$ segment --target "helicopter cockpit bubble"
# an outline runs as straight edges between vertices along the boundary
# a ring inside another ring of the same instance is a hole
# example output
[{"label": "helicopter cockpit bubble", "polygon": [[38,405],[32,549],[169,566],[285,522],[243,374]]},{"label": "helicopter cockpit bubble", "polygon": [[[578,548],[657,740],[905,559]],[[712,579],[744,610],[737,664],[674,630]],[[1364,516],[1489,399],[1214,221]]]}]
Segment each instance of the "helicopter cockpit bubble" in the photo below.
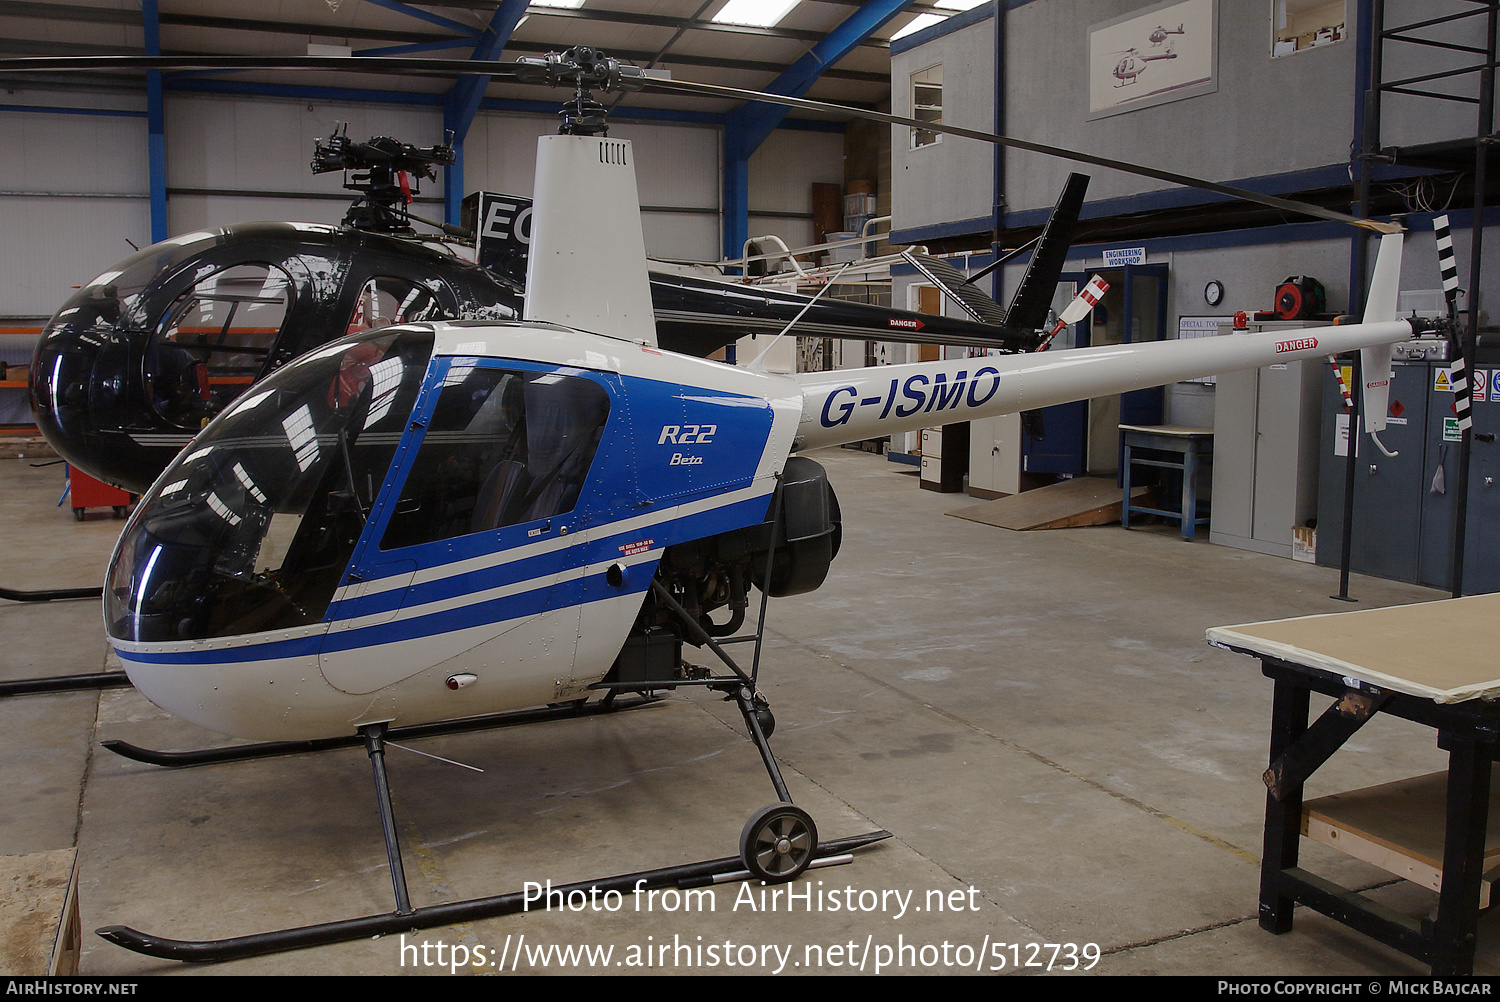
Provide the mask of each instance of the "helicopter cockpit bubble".
[{"label": "helicopter cockpit bubble", "polygon": [[112,638],[135,642],[200,640],[302,626],[321,621],[362,531],[364,521],[394,455],[428,367],[434,340],[430,329],[388,328],[339,340],[290,364],[229,406],[160,477],[117,544],[105,591],[107,627]]},{"label": "helicopter cockpit bubble", "polygon": [[98,478],[142,494],[196,432],[231,401],[263,377],[305,352],[342,335],[379,327],[461,317],[504,319],[516,316],[520,293],[474,266],[439,250],[408,241],[319,224],[263,221],[186,234],[136,252],[76,292],[45,328],[31,367],[32,409],[40,430],[68,461]]},{"label": "helicopter cockpit bubble", "polygon": [[[174,268],[197,253],[210,234],[198,233],[139,251],[77,290],[43,328],[29,378],[33,411],[40,429],[50,442],[84,443],[101,422],[119,419],[130,401],[131,353],[124,331],[149,331],[143,294],[163,268]],[[77,465],[83,456],[75,448],[63,452],[65,458]]]}]

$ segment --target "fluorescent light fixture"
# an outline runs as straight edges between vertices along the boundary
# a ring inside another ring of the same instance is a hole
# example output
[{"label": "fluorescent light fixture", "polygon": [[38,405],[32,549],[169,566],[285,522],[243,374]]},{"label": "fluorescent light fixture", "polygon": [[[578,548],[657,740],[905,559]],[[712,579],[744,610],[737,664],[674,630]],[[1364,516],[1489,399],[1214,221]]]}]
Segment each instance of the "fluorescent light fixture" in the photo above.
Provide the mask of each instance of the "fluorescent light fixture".
[{"label": "fluorescent light fixture", "polygon": [[584,4],[586,0],[532,0],[527,6],[573,9],[581,8]]},{"label": "fluorescent light fixture", "polygon": [[711,20],[717,23],[725,23],[759,27],[769,27],[780,22],[785,16],[801,0],[730,0]]},{"label": "fluorescent light fixture", "polygon": [[936,0],[934,6],[938,8],[960,12],[971,9],[983,3],[989,2],[989,0]]}]

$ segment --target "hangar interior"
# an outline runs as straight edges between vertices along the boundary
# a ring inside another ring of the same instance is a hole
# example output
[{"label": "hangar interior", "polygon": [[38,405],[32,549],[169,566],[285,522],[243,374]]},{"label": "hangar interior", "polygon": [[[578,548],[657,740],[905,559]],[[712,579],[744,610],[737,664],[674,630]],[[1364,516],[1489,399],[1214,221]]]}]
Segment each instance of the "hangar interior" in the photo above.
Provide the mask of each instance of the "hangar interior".
[{"label": "hangar interior", "polygon": [[[1500,407],[1486,294],[1494,289],[1493,69],[1500,5],[1469,0],[990,0],[801,0],[752,23],[743,0],[442,1],[11,0],[0,5],[5,233],[0,245],[1,587],[29,592],[95,586],[120,566],[115,499],[80,509],[33,417],[38,337],[75,290],[112,289],[123,259],[186,247],[206,231],[264,219],[338,227],[352,198],[334,176],[308,171],[314,142],[346,131],[454,153],[410,198],[409,213],[461,227],[470,192],[539,198],[537,139],[557,132],[561,92],[501,74],[453,77],[451,68],[354,68],[361,58],[462,59],[479,68],[583,45],[671,77],[841,104],[925,125],[653,89],[602,94],[611,138],[631,141],[644,249],[656,268],[752,274],[772,288],[906,312],[864,340],[829,328],[777,342],[739,317],[712,357],[753,372],[834,378],[872,366],[962,362],[970,401],[998,347],[888,339],[913,313],[967,322],[970,313],[899,251],[913,246],[959,270],[1002,307],[1016,297],[1070,171],[1092,175],[1050,306],[1058,314],[1095,274],[1111,285],[1051,350],[1226,337],[1240,312],[1254,331],[1312,330],[1363,310],[1378,240],[1346,223],[942,133],[954,126],[1136,163],[1406,227],[1398,316],[1447,319],[1434,218],[1447,216],[1462,290],[1451,331],[1396,359],[1383,439],[1357,434],[1326,358],[1188,379],[1016,413],[903,430],[808,452],[837,494],[818,514],[837,534],[817,580],[770,600],[756,661],[786,795],[770,788],[732,690],[661,683],[648,706],[390,744],[385,754],[406,885],[416,908],[734,855],[742,820],[770,800],[796,801],[824,839],[889,832],[842,867],[799,871],[788,899],[753,881],[550,907],[201,966],[139,955],[93,934],[120,925],[196,942],[390,912],[392,869],[361,747],[168,770],[112,754],[101,741],[177,750],[238,744],[159,708],[133,687],[0,695],[0,717],[19,751],[0,764],[10,807],[0,818],[6,922],[62,904],[74,932],[39,946],[7,933],[0,972],[102,975],[505,973],[1039,973],[1291,976],[1500,972],[1494,919],[1438,902],[1445,848],[1442,794],[1401,784],[1450,768],[1427,717],[1367,711],[1307,785],[1308,801],[1395,784],[1376,812],[1422,846],[1408,854],[1336,848],[1339,833],[1300,839],[1300,867],[1357,893],[1394,933],[1380,941],[1306,906],[1271,936],[1264,902],[1274,809],[1264,784],[1274,688],[1254,659],[1203,639],[1211,628],[1500,592],[1496,433]],[[0,602],[9,649],[0,682],[120,670],[92,598]],[[1172,472],[1152,481],[1163,516],[1121,528],[1121,478],[1133,473],[1121,425],[1175,429],[1212,443],[1214,463],[1195,480],[1207,525],[1193,536]],[[1114,513],[1077,527],[1020,532],[989,516],[988,504],[1086,480],[1106,485]],[[1424,661],[1486,646],[1487,621],[1397,638]],[[350,483],[327,495],[328,523],[378,510],[343,442]],[[582,650],[613,626],[573,597],[573,633],[527,641]],[[1459,429],[1450,363],[1469,359],[1473,429]],[[714,655],[696,634],[672,649],[695,672]],[[165,57],[176,65],[85,65],[87,56]],[[593,265],[577,267],[578,299],[609,283]],[[290,702],[328,673],[315,650]],[[1490,739],[1479,738],[1478,783],[1488,788]],[[173,451],[218,412],[194,411]],[[203,638],[184,625],[167,663]],[[377,325],[337,316],[326,337]],[[634,649],[650,668],[660,623]],[[248,70],[212,64],[221,55],[263,59]],[[293,66],[303,56],[348,60],[330,69]],[[253,381],[219,374],[226,401]],[[495,646],[497,666],[537,656]],[[125,381],[155,364],[126,354]],[[1337,708],[1377,692],[1355,681]]]}]

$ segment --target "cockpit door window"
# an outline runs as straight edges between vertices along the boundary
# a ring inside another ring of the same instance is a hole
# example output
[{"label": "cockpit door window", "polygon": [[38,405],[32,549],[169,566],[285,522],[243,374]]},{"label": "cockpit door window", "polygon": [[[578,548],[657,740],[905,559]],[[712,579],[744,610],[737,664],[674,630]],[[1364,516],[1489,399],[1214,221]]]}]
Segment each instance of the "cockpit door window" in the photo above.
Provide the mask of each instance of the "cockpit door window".
[{"label": "cockpit door window", "polygon": [[144,360],[144,376],[152,406],[161,417],[180,427],[196,430],[263,374],[270,353],[286,321],[293,295],[292,281],[281,269],[265,264],[242,264],[219,270],[199,280],[175,300],[154,332]]},{"label": "cockpit door window", "polygon": [[427,372],[434,337],[429,329],[377,332],[315,349],[247,393],[177,458],[151,490],[122,537],[111,566],[105,600],[110,636],[134,642],[204,640],[308,626],[322,622],[401,442]]},{"label": "cockpit door window", "polygon": [[[367,693],[405,678],[423,666],[468,653],[489,642],[519,629],[528,638],[504,656],[511,683],[532,673],[549,692],[556,680],[570,678],[579,614],[577,582],[588,559],[581,540],[602,478],[594,475],[610,448],[603,442],[611,426],[609,374],[473,357],[456,357],[436,361],[363,537],[351,563],[348,586],[330,612],[330,628],[319,657],[324,679],[345,692]],[[378,644],[385,656],[370,658],[369,648]]]},{"label": "cockpit door window", "polygon": [[431,419],[380,543],[381,550],[392,550],[545,519],[574,510],[609,416],[609,396],[598,383],[579,375],[496,367],[456,358],[445,376]]}]

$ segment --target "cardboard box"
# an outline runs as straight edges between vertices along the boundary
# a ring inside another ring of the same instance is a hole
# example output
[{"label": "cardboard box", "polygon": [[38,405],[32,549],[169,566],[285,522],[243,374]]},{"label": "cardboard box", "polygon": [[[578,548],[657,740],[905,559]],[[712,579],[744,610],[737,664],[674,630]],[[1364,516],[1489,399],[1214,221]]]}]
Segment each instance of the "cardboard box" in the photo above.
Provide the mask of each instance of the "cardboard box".
[{"label": "cardboard box", "polygon": [[1316,563],[1316,529],[1298,526],[1292,528],[1292,556],[1294,560],[1311,563]]}]

